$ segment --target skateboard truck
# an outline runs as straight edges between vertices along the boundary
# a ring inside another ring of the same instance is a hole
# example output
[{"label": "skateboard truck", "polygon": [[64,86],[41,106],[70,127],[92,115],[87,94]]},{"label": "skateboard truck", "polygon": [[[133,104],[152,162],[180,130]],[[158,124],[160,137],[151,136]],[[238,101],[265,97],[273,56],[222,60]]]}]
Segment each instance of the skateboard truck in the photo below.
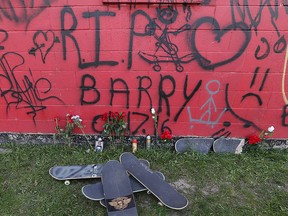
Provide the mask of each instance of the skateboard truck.
[{"label": "skateboard truck", "polygon": [[92,177],[96,177],[97,175],[97,171],[100,172],[98,171],[99,167],[98,165],[95,165],[93,166]]}]

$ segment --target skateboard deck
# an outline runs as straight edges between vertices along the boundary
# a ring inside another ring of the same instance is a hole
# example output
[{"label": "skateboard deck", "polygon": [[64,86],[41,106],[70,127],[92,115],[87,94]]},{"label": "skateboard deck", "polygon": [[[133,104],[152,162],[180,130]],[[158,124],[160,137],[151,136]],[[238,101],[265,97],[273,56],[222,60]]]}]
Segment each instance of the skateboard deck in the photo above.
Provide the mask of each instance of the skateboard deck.
[{"label": "skateboard deck", "polygon": [[208,154],[213,144],[214,140],[213,138],[202,138],[196,137],[194,138],[182,138],[176,141],[175,146],[176,153],[177,152],[182,153],[184,152],[193,151],[201,153]]},{"label": "skateboard deck", "polygon": [[[98,182],[98,183],[86,185],[82,187],[82,192],[85,197],[91,200],[98,201],[102,200],[104,199],[104,195],[103,186],[101,182]],[[135,193],[145,191],[148,189],[146,188],[132,176],[130,174],[129,178],[131,185],[131,186],[133,193]],[[161,178],[164,180],[165,180],[165,175],[164,177],[163,173],[156,171],[155,173]]]},{"label": "skateboard deck", "polygon": [[95,164],[91,165],[80,165],[60,166],[55,166],[51,168],[50,167],[49,173],[54,179],[61,180],[81,179],[96,178],[100,178],[103,166],[103,164]]},{"label": "skateboard deck", "polygon": [[167,182],[159,177],[156,173],[152,171],[146,166],[142,165],[138,159],[130,152],[126,152],[120,155],[120,161],[123,165],[126,170],[138,181],[144,186],[166,206],[173,209],[179,210],[185,208],[188,204],[188,200],[181,194],[176,190]]},{"label": "skateboard deck", "polygon": [[[94,178],[100,178],[101,176],[102,168],[104,164],[92,164],[90,165],[75,165],[59,166],[55,166],[49,169],[49,173],[54,179],[66,181],[67,180],[87,179]],[[142,163],[146,165],[146,166],[150,166],[149,161],[148,161],[144,159],[140,159]],[[68,180],[65,184],[69,185],[69,181]]]},{"label": "skateboard deck", "polygon": [[138,215],[136,207],[135,201],[128,174],[123,165],[118,162],[120,161],[113,160],[109,160],[103,167],[102,172],[102,176],[101,181],[103,185],[103,189],[105,201],[107,208],[108,216],[116,216],[121,215],[134,216]]},{"label": "skateboard deck", "polygon": [[231,138],[220,138],[216,140],[215,141],[213,144],[213,148],[214,152],[219,153],[231,153],[240,154],[245,143],[245,139]]}]

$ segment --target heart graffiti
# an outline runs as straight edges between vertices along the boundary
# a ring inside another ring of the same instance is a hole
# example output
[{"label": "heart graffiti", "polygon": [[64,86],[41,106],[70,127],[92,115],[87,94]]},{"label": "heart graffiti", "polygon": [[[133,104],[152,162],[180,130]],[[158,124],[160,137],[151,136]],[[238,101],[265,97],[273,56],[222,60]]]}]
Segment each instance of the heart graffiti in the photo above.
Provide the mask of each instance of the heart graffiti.
[{"label": "heart graffiti", "polygon": [[[235,60],[241,56],[248,45],[251,39],[251,33],[248,26],[243,22],[234,23],[225,27],[226,28],[221,29],[219,24],[215,18],[211,17],[204,17],[197,20],[192,31],[191,40],[191,48],[194,55],[195,59],[203,69],[210,70],[215,68],[226,64]],[[208,58],[203,56],[211,54],[215,54],[215,58]],[[207,36],[208,29],[211,29],[211,34]],[[225,48],[229,50],[228,52],[222,49]],[[232,37],[236,37],[234,41]],[[231,45],[231,41],[234,42]],[[207,49],[207,51],[204,50]]]},{"label": "heart graffiti", "polygon": [[33,37],[33,42],[35,46],[29,52],[29,54],[34,55],[37,50],[39,50],[41,54],[42,62],[45,63],[45,60],[47,55],[50,51],[56,42],[60,42],[59,41],[58,37],[56,37],[53,31],[49,30],[45,32],[44,32],[40,30],[35,33]]}]

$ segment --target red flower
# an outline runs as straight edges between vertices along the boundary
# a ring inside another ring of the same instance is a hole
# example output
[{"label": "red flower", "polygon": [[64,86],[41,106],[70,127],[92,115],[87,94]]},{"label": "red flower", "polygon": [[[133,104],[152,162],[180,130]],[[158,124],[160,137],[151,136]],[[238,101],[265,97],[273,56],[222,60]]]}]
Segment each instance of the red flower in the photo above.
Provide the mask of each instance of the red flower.
[{"label": "red flower", "polygon": [[115,112],[115,114],[114,112],[115,118],[120,119],[120,115],[119,112]]},{"label": "red flower", "polygon": [[164,130],[160,136],[161,139],[163,140],[168,139],[166,140],[171,140],[172,138],[172,136],[169,130],[165,129],[167,130]]},{"label": "red flower", "polygon": [[121,112],[119,115],[118,119],[120,120],[124,120],[125,116],[126,118],[126,113],[125,112]]},{"label": "red flower", "polygon": [[108,113],[103,113],[105,114],[101,115],[101,119],[104,121],[106,121],[108,118]]},{"label": "red flower", "polygon": [[109,115],[109,116],[111,120],[115,118],[116,116],[114,112],[110,112]]},{"label": "red flower", "polygon": [[261,143],[261,140],[259,136],[255,135],[251,135],[249,136],[248,137],[248,143],[251,145],[255,145],[259,143],[260,141]]}]

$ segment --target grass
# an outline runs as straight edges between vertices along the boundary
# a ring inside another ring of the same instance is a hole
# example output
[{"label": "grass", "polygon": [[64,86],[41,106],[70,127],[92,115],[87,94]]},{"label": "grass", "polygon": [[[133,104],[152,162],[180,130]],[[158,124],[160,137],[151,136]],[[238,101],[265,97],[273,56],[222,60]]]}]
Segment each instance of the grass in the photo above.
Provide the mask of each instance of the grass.
[{"label": "grass", "polygon": [[[178,215],[217,215],[222,216],[229,215],[280,215],[288,215],[288,150],[276,151],[257,151],[240,155],[211,153],[207,155],[192,153],[179,154],[165,149],[139,150],[135,153],[137,157],[149,160],[151,164],[151,169],[160,171],[164,173],[168,182],[172,184],[189,199],[189,204],[185,209],[178,211],[159,206],[155,197],[144,192],[135,194],[136,202],[139,215],[157,215],[161,216]],[[63,182],[55,180],[48,174],[49,168],[55,165],[106,163],[110,159],[118,159],[124,149],[107,150],[100,154],[92,152],[88,153],[81,147],[67,147],[59,145],[7,145],[0,145],[0,147],[12,149],[12,153],[0,154],[0,201],[1,216],[35,216],[49,215],[58,216],[73,216],[106,215],[106,210],[98,202],[89,200],[82,195],[81,189],[84,185],[99,181],[101,179],[72,181],[69,186],[65,186]]]}]

